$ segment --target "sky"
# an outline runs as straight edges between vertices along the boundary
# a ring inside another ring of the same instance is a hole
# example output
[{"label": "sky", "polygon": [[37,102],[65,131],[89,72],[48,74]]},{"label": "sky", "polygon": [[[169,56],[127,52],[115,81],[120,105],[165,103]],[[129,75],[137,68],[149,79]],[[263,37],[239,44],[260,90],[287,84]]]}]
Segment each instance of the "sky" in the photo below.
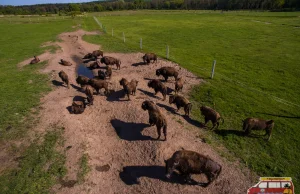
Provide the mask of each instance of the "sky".
[{"label": "sky", "polygon": [[0,0],[0,5],[12,5],[16,6],[17,5],[31,5],[38,4],[55,3],[79,3],[84,2],[95,1],[97,0]]}]

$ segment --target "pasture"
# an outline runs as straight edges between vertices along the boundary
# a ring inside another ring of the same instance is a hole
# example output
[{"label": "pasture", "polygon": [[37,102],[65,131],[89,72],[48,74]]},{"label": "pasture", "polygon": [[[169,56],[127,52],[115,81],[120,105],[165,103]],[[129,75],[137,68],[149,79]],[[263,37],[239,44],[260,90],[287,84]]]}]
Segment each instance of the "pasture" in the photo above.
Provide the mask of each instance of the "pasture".
[{"label": "pasture", "polygon": [[[191,99],[194,103],[193,118],[203,122],[197,107],[201,104],[212,106],[224,117],[225,123],[213,132],[205,131],[210,143],[216,147],[221,147],[220,144],[224,145],[245,165],[261,176],[291,176],[296,186],[299,186],[299,173],[300,168],[298,146],[300,142],[299,120],[300,114],[299,62],[300,44],[300,13],[242,12],[223,12],[179,11],[171,12],[147,11],[131,12],[111,12],[96,14],[99,21],[105,26],[106,34],[99,36],[86,36],[85,40],[102,45],[103,50],[115,52],[133,52],[137,51],[144,52],[148,51],[156,53],[163,57],[166,57],[166,44],[170,49],[170,59],[204,79],[206,83],[195,87],[191,93]],[[275,120],[275,126],[271,140],[267,142],[263,136],[263,132],[256,132],[250,137],[243,136],[242,129],[242,120],[248,117],[255,117]],[[92,18],[86,18],[83,27],[87,30],[94,30],[100,28]],[[209,78],[213,59],[217,61],[215,76],[213,80]],[[139,48],[141,38],[143,38],[143,50]],[[123,31],[127,41],[123,44]],[[115,34],[112,38],[112,28]]]}]

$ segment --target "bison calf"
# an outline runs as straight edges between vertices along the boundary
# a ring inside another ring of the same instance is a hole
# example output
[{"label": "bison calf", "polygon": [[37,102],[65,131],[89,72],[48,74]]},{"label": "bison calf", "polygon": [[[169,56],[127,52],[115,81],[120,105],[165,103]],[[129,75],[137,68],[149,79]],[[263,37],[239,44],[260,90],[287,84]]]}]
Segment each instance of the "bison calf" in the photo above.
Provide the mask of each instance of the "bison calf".
[{"label": "bison calf", "polygon": [[121,86],[122,84],[125,93],[128,97],[128,100],[130,100],[130,94],[133,95],[135,95],[137,86],[138,85],[138,81],[134,79],[131,80],[131,82],[129,82],[124,78],[123,78],[119,81],[120,83]]},{"label": "bison calf", "polygon": [[100,56],[104,57],[103,56],[103,51],[99,50],[96,50],[92,52],[92,56],[96,58],[96,59]]},{"label": "bison calf", "polygon": [[175,93],[179,93],[177,92],[182,91],[183,87],[184,80],[182,78],[178,78],[175,83]]},{"label": "bison calf", "polygon": [[102,58],[101,58],[100,62],[105,64],[106,65],[112,65],[116,64],[118,70],[119,68],[120,70],[121,61],[118,59],[112,57],[106,56]]},{"label": "bison calf", "polygon": [[185,115],[189,116],[190,112],[192,108],[192,104],[189,101],[189,100],[182,96],[178,95],[171,95],[169,98],[169,103],[172,104],[176,104],[177,110],[176,112],[178,112],[181,107],[184,107]]},{"label": "bison calf", "polygon": [[40,60],[38,57],[34,56],[34,58],[35,59],[31,60],[30,64],[35,64],[41,61]]},{"label": "bison calf", "polygon": [[155,96],[158,92],[161,92],[163,96],[163,102],[166,98],[167,92],[167,88],[160,80],[154,79],[155,80],[151,80],[148,82],[148,86],[149,88],[153,88],[155,92]]},{"label": "bison calf", "polygon": [[91,80],[89,78],[81,75],[79,75],[76,79],[77,84],[78,84],[82,87],[88,84],[89,84],[89,80]]},{"label": "bison calf", "polygon": [[112,74],[112,68],[110,66],[106,66],[106,72],[105,73],[108,78],[109,76],[109,80],[111,78]]},{"label": "bison calf", "polygon": [[161,68],[156,70],[156,75],[158,76],[162,75],[164,78],[166,82],[168,79],[168,77],[172,77],[172,75],[175,79],[176,80],[177,80],[178,74],[178,73],[174,67],[163,67]]},{"label": "bison calf", "polygon": [[207,106],[201,106],[200,109],[201,114],[204,115],[205,119],[205,124],[203,125],[207,126],[205,125],[210,121],[212,122],[213,126],[211,129],[212,130],[217,124],[217,129],[219,126],[219,120],[222,120],[222,123],[224,123],[224,119],[222,118],[218,112],[211,108]]},{"label": "bison calf", "polygon": [[268,135],[268,139],[267,140],[269,141],[271,137],[273,126],[274,128],[274,121],[272,120],[264,120],[256,118],[248,118],[243,121],[243,130],[244,130],[246,135],[250,134],[251,130],[264,130],[266,131],[265,135]]},{"label": "bison calf", "polygon": [[147,101],[147,100],[142,103],[142,108],[144,111],[148,110],[149,118],[149,123],[151,126],[156,125],[157,129],[157,133],[158,135],[157,139],[160,139],[161,135],[161,128],[163,128],[163,132],[165,137],[164,141],[168,140],[167,139],[167,121],[165,117],[159,110],[155,103],[151,101]]},{"label": "bison calf", "polygon": [[71,108],[71,113],[75,114],[79,114],[83,113],[85,109],[85,105],[83,101],[73,101]]},{"label": "bison calf", "polygon": [[151,61],[152,59],[153,61],[154,62],[152,63],[157,62],[157,58],[156,54],[152,53],[147,53],[142,57],[145,64],[147,62],[148,65]]},{"label": "bison calf", "polygon": [[165,160],[166,168],[166,176],[169,180],[170,179],[172,174],[176,169],[184,178],[185,182],[190,183],[193,181],[191,177],[191,174],[200,174],[204,173],[209,181],[206,183],[200,183],[198,184],[205,187],[207,186],[217,178],[220,174],[222,170],[222,166],[216,162],[206,156],[200,154],[196,152],[192,151],[184,150],[180,150],[182,151],[177,151],[173,154],[171,158],[167,160]]},{"label": "bison calf", "polygon": [[105,93],[104,93],[105,95],[109,94],[108,86],[108,82],[107,82],[104,80],[95,79],[91,79],[90,78],[89,83],[97,92],[97,94],[99,94],[99,90],[103,88],[105,89]]},{"label": "bison calf", "polygon": [[66,66],[71,66],[73,64],[71,62],[61,59],[60,64]]},{"label": "bison calf", "polygon": [[60,71],[59,74],[59,76],[64,83],[66,84],[68,89],[70,88],[69,83],[68,75],[63,71]]}]

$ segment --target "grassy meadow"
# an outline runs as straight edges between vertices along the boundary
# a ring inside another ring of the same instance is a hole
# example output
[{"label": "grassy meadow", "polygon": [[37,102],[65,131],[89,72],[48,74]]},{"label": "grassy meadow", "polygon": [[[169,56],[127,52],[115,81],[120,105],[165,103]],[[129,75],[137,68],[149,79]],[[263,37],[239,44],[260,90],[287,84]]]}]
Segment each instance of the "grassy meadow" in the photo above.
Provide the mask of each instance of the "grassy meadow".
[{"label": "grassy meadow", "polygon": [[[64,166],[65,156],[63,152],[59,152],[55,149],[58,147],[62,150],[63,144],[62,129],[58,126],[47,130],[45,136],[41,137],[37,134],[38,138],[29,143],[27,133],[35,123],[38,110],[34,111],[31,109],[37,107],[40,103],[40,98],[42,94],[51,90],[48,76],[37,72],[47,63],[45,62],[38,64],[26,66],[18,69],[17,64],[24,60],[40,54],[47,50],[53,51],[56,48],[50,47],[41,47],[42,44],[48,41],[57,41],[57,35],[63,32],[73,30],[72,26],[77,24],[78,20],[55,17],[23,17],[13,16],[0,18],[0,46],[0,75],[1,79],[0,96],[0,105],[1,109],[0,114],[0,148],[9,152],[12,157],[20,156],[15,159],[19,164],[17,169],[8,169],[0,173],[0,193],[47,193],[50,187],[57,182],[57,178],[65,175],[66,171]],[[21,146],[16,142],[22,142]],[[48,170],[44,166],[49,166]]]},{"label": "grassy meadow", "polygon": [[[248,167],[261,176],[291,176],[296,186],[300,186],[300,153],[298,149],[300,141],[299,119],[300,115],[299,59],[300,53],[300,13],[244,12],[184,11],[126,11],[122,12],[109,12],[95,15],[105,27],[107,33],[102,36],[85,36],[85,40],[102,45],[103,51],[126,52],[154,52],[162,57],[166,57],[166,44],[170,49],[170,60],[174,61],[204,79],[205,83],[195,87],[191,94],[191,99],[194,105],[192,118],[200,122],[204,120],[197,107],[201,104],[212,106],[224,117],[225,123],[217,130],[213,132],[204,132],[210,138],[210,143],[216,147],[224,145]],[[263,136],[263,132],[254,132],[253,137],[244,137],[242,131],[242,120],[248,117],[255,117],[275,120],[275,127],[270,142],[267,142]],[[83,27],[87,30],[95,30],[100,28],[90,16],[84,20]],[[217,60],[214,79],[209,79],[213,60]],[[139,49],[140,39],[143,38],[143,49]],[[122,33],[125,32],[126,42],[123,43]],[[113,28],[114,36],[110,35]]]}]

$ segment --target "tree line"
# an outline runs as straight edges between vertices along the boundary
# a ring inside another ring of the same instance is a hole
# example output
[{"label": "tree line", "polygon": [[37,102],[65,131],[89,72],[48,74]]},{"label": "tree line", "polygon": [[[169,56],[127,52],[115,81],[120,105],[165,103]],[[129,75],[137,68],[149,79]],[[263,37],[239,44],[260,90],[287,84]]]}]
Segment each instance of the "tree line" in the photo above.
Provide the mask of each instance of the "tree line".
[{"label": "tree line", "polygon": [[114,1],[99,1],[83,3],[65,4],[42,4],[26,6],[0,6],[0,14],[26,15],[41,14],[39,15],[50,14],[66,14],[84,12],[99,12],[104,11],[125,10],[148,9],[167,9],[174,10],[178,9],[187,10],[252,10],[263,10],[286,11],[291,11],[300,10],[300,0],[125,0],[116,0],[118,1],[112,0]]}]

